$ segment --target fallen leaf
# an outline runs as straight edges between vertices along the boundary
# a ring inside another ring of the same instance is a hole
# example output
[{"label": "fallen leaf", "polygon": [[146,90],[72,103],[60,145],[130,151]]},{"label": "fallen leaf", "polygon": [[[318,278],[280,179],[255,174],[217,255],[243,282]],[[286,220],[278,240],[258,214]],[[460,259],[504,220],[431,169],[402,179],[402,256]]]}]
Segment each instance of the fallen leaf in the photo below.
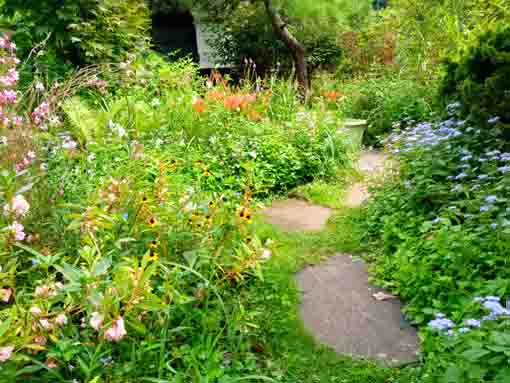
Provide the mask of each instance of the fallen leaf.
[{"label": "fallen leaf", "polygon": [[379,292],[372,295],[376,300],[380,301],[384,301],[393,299],[397,299],[397,297],[393,295],[382,292]]}]

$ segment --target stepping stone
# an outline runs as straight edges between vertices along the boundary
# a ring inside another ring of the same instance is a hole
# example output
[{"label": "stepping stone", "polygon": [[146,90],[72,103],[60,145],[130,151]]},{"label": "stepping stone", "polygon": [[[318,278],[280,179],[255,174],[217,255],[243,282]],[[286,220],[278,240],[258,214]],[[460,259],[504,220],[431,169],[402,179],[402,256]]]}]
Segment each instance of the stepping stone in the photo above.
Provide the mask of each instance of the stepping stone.
[{"label": "stepping stone", "polygon": [[369,191],[368,193],[368,188],[365,184],[361,183],[352,184],[346,194],[344,204],[347,207],[352,208],[361,206],[370,196]]},{"label": "stepping stone", "polygon": [[385,154],[377,151],[369,150],[371,151],[364,151],[362,152],[358,161],[358,167],[360,171],[371,174],[375,174],[380,173],[384,170],[385,164],[389,157]]},{"label": "stepping stone", "polygon": [[[388,164],[388,156],[383,153],[375,151],[363,151],[358,161],[358,169],[370,177],[375,177],[383,173]],[[349,187],[346,193],[344,204],[347,207],[352,208],[361,206],[370,196],[368,192],[368,186],[364,183],[355,183]]]},{"label": "stepping stone", "polygon": [[323,229],[332,213],[332,210],[318,205],[314,205],[304,201],[296,199],[287,199],[289,200],[275,202],[272,206],[262,212],[270,223],[279,227],[285,231],[303,231],[310,232],[319,231]]},{"label": "stepping stone", "polygon": [[306,328],[313,334],[317,341],[328,345],[341,354],[348,354],[356,357],[380,360],[392,364],[416,361],[419,349],[419,344],[416,332],[404,319],[401,313],[401,305],[397,299],[381,300],[374,298],[387,297],[381,290],[371,286],[368,282],[367,267],[363,261],[354,262],[350,256],[344,254],[335,256],[323,264],[306,268],[297,275],[298,284],[303,293],[303,297],[300,312]]}]

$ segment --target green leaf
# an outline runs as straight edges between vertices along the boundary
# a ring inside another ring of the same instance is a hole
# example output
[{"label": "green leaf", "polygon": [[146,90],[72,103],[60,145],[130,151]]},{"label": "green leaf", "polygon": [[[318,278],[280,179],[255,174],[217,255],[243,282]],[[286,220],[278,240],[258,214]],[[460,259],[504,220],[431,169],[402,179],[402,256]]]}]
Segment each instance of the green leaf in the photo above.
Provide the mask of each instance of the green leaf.
[{"label": "green leaf", "polygon": [[98,276],[102,275],[106,273],[110,267],[112,263],[112,259],[109,257],[104,257],[97,263],[94,269],[93,274],[94,276]]},{"label": "green leaf", "polygon": [[444,381],[448,383],[453,382],[459,382],[461,377],[462,373],[458,366],[454,365],[450,365],[446,371],[444,377]]},{"label": "green leaf", "polygon": [[480,348],[473,348],[462,353],[461,356],[468,360],[469,361],[474,362],[479,360],[488,354],[492,353],[488,350]]}]

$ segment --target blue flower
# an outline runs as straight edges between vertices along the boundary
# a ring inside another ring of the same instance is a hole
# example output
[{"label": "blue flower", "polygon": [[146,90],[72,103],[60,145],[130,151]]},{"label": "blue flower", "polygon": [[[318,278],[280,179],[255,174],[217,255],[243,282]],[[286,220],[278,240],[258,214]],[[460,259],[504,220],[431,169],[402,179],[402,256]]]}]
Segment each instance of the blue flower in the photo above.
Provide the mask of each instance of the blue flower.
[{"label": "blue flower", "polygon": [[127,220],[129,215],[127,214],[129,213],[123,213],[122,216],[125,220]]},{"label": "blue flower", "polygon": [[466,325],[473,328],[477,328],[481,327],[481,321],[476,319],[469,319],[465,321]]},{"label": "blue flower", "polygon": [[482,174],[477,177],[479,180],[484,180],[488,178],[489,176],[485,174]]},{"label": "blue flower", "polygon": [[487,120],[489,121],[486,121],[490,124],[496,124],[498,121],[499,123],[500,117],[496,116],[494,117],[493,117]]},{"label": "blue flower", "polygon": [[458,335],[454,332],[456,331],[450,330],[448,330],[446,334],[449,336],[453,336],[451,337]]},{"label": "blue flower", "polygon": [[485,198],[485,200],[486,202],[491,204],[496,202],[498,200],[497,196],[493,195],[490,195]]},{"label": "blue flower", "polygon": [[509,165],[505,165],[507,166],[498,167],[498,169],[500,172],[505,174],[510,172],[510,167]]},{"label": "blue flower", "polygon": [[454,323],[450,320],[446,318],[438,316],[435,317],[437,318],[433,320],[428,323],[428,327],[434,330],[441,331],[450,329],[454,327]]},{"label": "blue flower", "polygon": [[493,301],[487,301],[483,303],[483,306],[490,311],[491,311],[491,314],[496,316],[503,315],[508,315],[510,314],[509,310],[503,307],[499,302]]},{"label": "blue flower", "polygon": [[498,224],[496,223],[492,223],[490,226],[491,228],[495,230],[496,228],[497,230]]},{"label": "blue flower", "polygon": [[481,206],[480,211],[481,212],[485,212],[490,210],[493,206],[489,205],[483,205],[485,206]]},{"label": "blue flower", "polygon": [[470,329],[465,327],[462,327],[458,329],[459,333],[466,333],[470,331]]}]

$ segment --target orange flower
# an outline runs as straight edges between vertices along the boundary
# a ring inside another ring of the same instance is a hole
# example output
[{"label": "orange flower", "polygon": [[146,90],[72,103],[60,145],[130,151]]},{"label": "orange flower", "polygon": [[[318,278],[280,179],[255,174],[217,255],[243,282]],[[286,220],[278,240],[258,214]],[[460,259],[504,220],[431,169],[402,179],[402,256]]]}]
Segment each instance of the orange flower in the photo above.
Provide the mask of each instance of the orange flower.
[{"label": "orange flower", "polygon": [[192,104],[193,108],[199,113],[204,113],[206,109],[204,100],[202,98],[198,98],[194,100]]},{"label": "orange flower", "polygon": [[335,102],[338,98],[342,96],[342,93],[338,91],[324,91],[322,94],[323,96],[333,102]]},{"label": "orange flower", "polygon": [[223,92],[218,91],[216,90],[212,90],[206,94],[206,98],[210,100],[219,101],[223,100],[226,96],[227,95]]},{"label": "orange flower", "polygon": [[262,116],[261,114],[254,110],[250,110],[247,115],[249,119],[250,119],[254,121],[261,121],[263,117]]}]

